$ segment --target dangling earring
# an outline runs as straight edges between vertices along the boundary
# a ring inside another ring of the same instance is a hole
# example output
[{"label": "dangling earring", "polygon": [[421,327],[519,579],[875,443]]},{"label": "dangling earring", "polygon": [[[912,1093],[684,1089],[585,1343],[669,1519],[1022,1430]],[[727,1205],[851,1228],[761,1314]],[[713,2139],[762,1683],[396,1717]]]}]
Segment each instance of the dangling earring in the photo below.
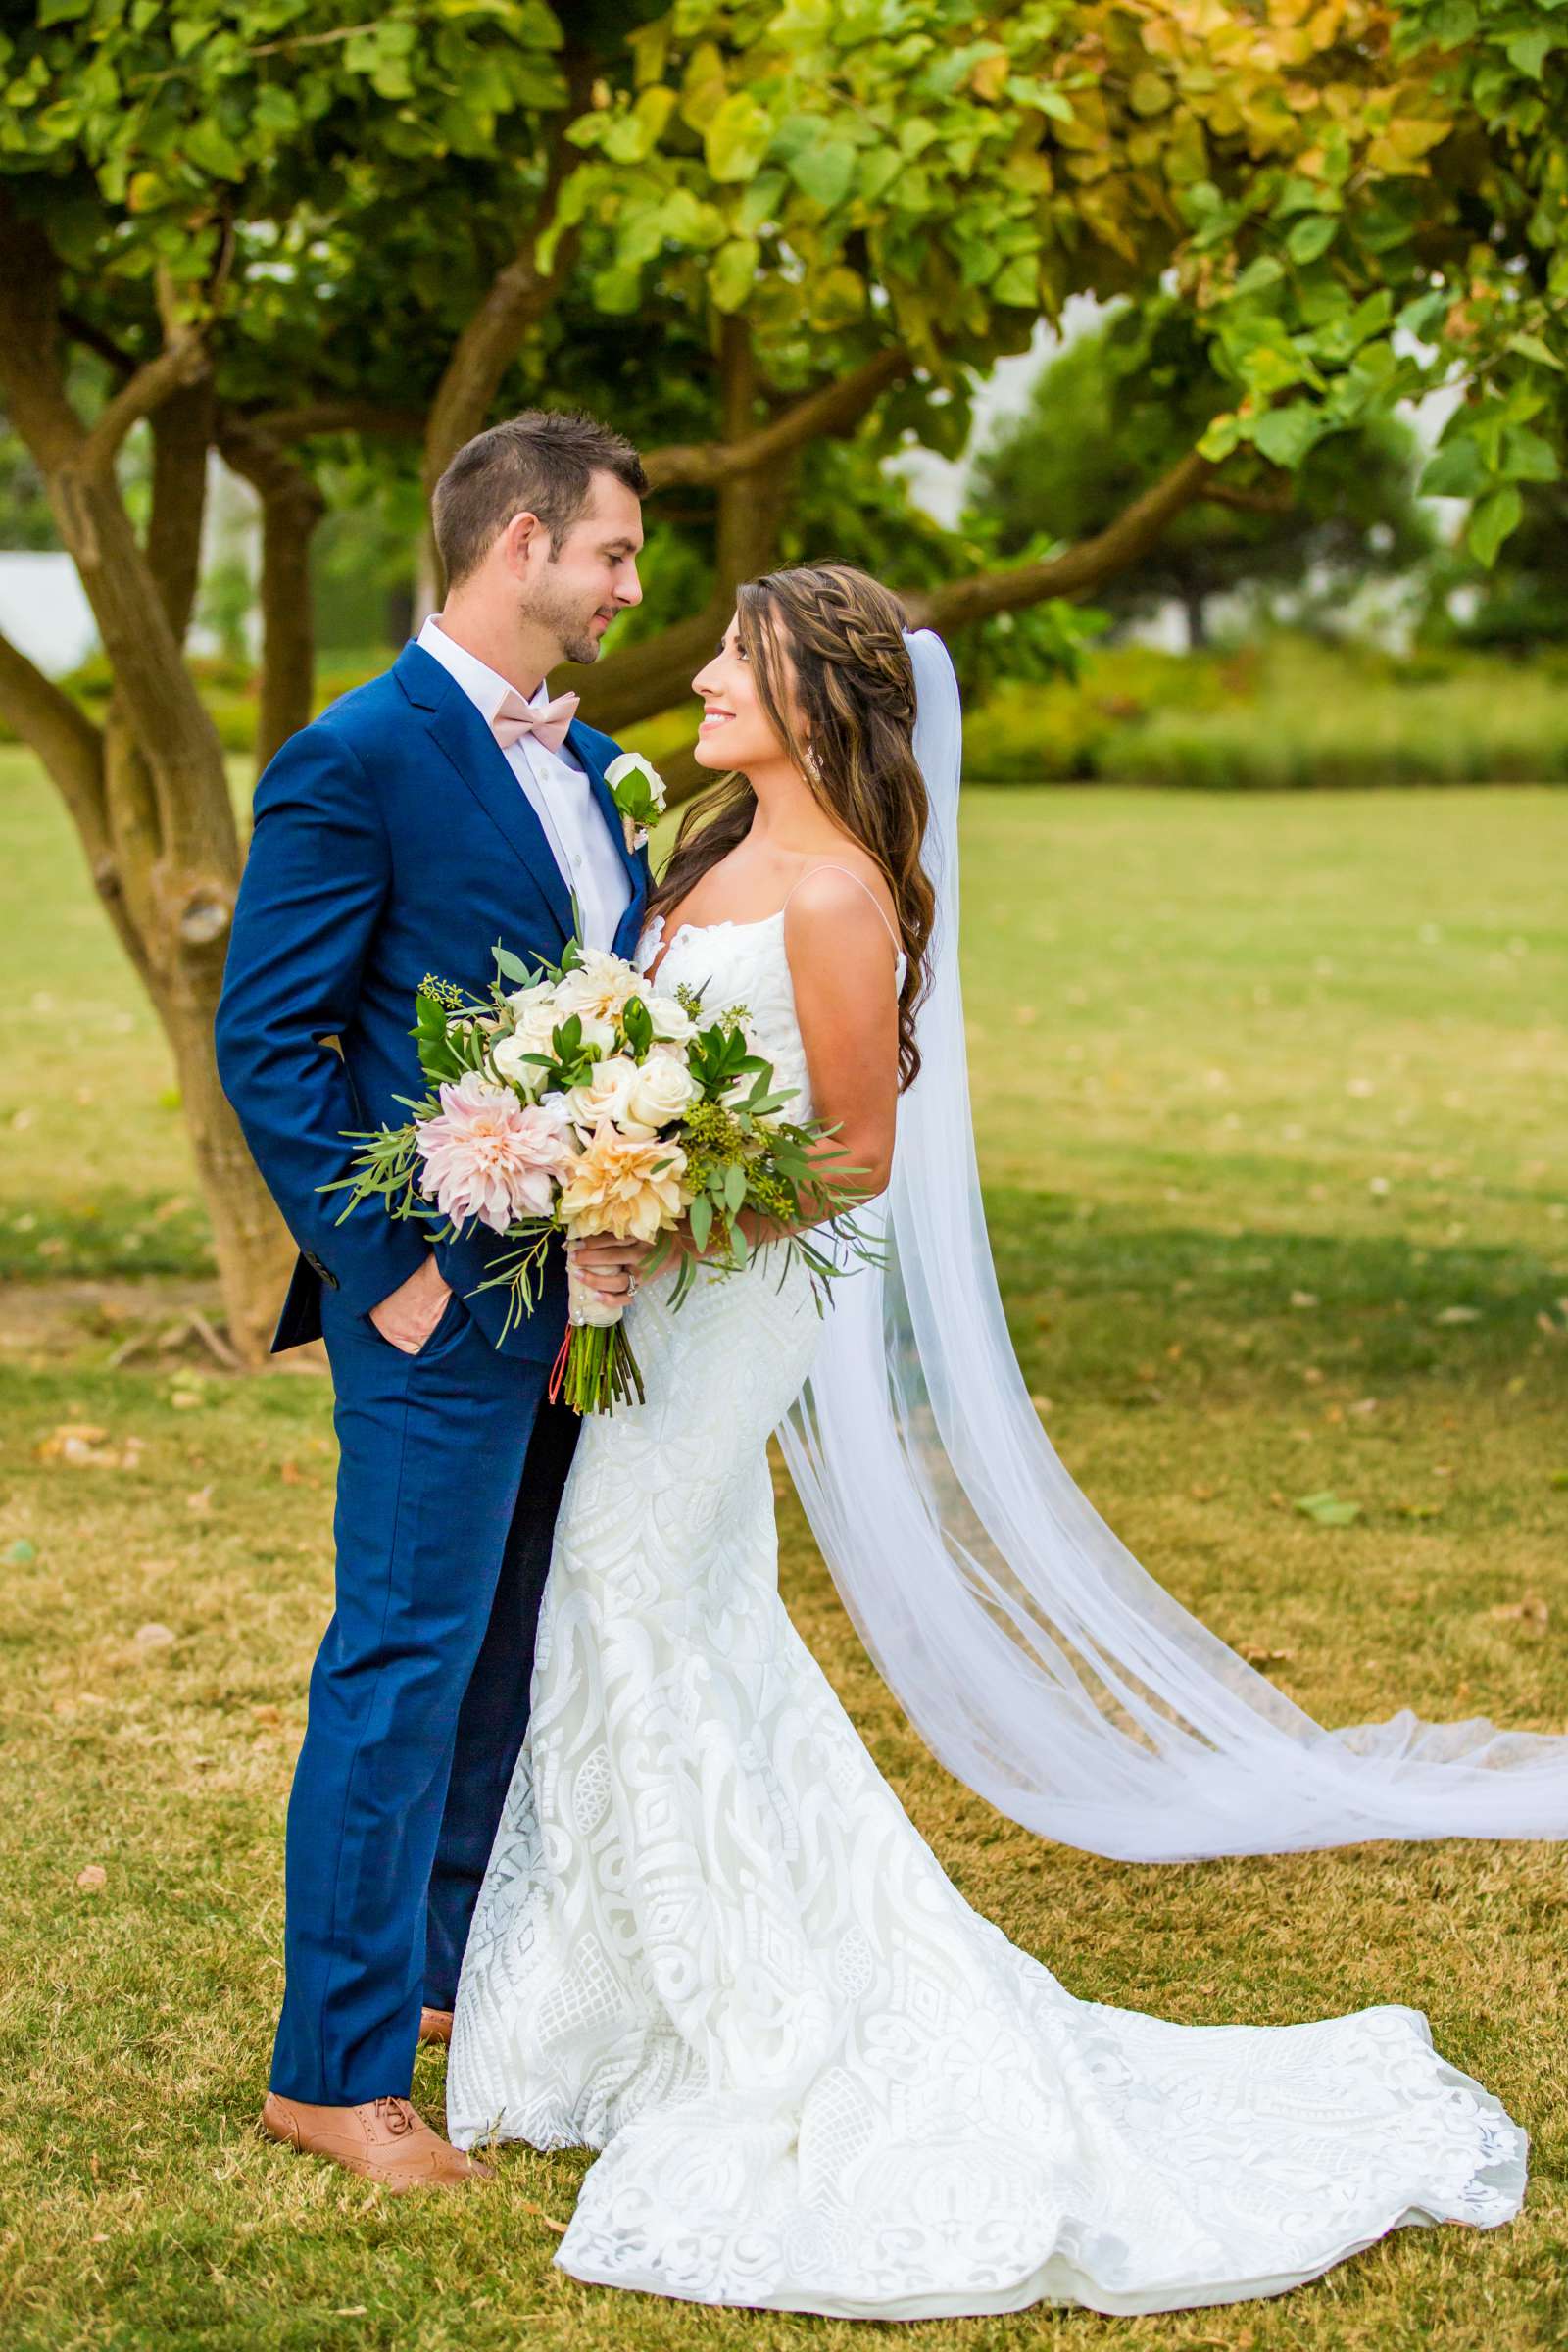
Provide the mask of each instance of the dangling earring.
[{"label": "dangling earring", "polygon": [[804,764],[813,781],[820,782],[821,778],[820,768],[812,746],[808,742],[804,751]]}]

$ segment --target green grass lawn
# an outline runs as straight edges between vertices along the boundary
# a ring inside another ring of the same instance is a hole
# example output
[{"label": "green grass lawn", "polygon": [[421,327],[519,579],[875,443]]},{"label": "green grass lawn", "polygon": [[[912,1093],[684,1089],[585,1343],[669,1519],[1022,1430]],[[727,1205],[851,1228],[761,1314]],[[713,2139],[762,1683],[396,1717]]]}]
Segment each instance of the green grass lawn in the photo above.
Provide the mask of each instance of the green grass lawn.
[{"label": "green grass lawn", "polygon": [[[1568,1727],[1568,948],[1560,928],[1568,800],[1529,789],[1207,799],[1111,790],[974,791],[964,831],[967,966],[977,1112],[1001,1278],[1030,1386],[1070,1467],[1150,1568],[1325,1720],[1365,1721],[1396,1708]],[[332,1437],[321,1378],[226,1379],[181,1335],[180,1307],[214,1300],[210,1262],[162,1043],[88,892],[61,815],[22,757],[0,755],[0,914],[10,1076],[0,1111],[0,1541],[9,1669],[3,1685],[0,2340],[13,2347],[566,2348],[840,2345],[869,2340],[846,2323],[700,2311],[578,2287],[550,2263],[585,2159],[506,2152],[497,2183],[472,2199],[400,2202],[263,2144],[254,2132],[280,1982],[282,1815],[313,1650],[328,1607]],[[1568,1877],[1550,1848],[1458,1843],[1162,1868],[1121,1866],[1037,1841],[954,1786],[925,1755],[858,1651],[788,1495],[781,1501],[788,1599],[889,1774],[964,1893],[1081,1994],[1195,2021],[1286,2022],[1390,1998],[1426,2008],[1444,2051],[1493,2085],[1534,2134],[1536,2174],[1525,2218],[1504,2233],[1406,2232],[1289,2299],[1131,2323],[1051,2312],[901,2329],[914,2347],[1385,2347],[1485,2352],[1562,2341],[1568,2254]],[[1294,1506],[1325,1491],[1360,1507],[1352,1524],[1319,1526]],[[440,2064],[422,2058],[416,2093],[439,2115]]]}]

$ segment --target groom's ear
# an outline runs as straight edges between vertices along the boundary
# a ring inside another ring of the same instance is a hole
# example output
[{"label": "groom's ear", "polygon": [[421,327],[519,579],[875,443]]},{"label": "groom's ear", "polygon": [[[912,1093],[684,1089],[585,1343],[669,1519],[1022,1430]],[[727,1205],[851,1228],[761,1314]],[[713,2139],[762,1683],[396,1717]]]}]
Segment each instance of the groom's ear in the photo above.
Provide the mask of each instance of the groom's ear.
[{"label": "groom's ear", "polygon": [[536,514],[526,509],[515,514],[504,527],[498,542],[498,550],[509,570],[517,571],[526,566],[532,555],[548,551],[549,535]]}]

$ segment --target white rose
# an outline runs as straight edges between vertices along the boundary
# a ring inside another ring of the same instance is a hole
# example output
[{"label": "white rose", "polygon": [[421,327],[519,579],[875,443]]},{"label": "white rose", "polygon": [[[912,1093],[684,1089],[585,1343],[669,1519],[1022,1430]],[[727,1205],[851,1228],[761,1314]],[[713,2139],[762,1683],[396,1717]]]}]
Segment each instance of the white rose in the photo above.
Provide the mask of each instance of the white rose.
[{"label": "white rose", "polygon": [[655,1053],[638,1069],[636,1082],[628,1092],[626,1107],[628,1119],[654,1133],[677,1120],[700,1091],[684,1060],[668,1054]]},{"label": "white rose", "polygon": [[564,1098],[572,1122],[590,1132],[607,1118],[623,1129],[627,1126],[630,1094],[642,1075],[638,1064],[625,1054],[613,1054],[596,1064],[591,1080],[571,1088]]},{"label": "white rose", "polygon": [[622,753],[610,762],[605,771],[606,780],[612,791],[631,775],[639,775],[646,781],[654,807],[662,811],[666,804],[666,788],[658,771],[642,756],[631,753]]},{"label": "white rose", "polygon": [[643,1000],[652,1019],[657,1039],[683,1044],[697,1034],[698,1025],[674,997],[655,990],[646,994]]},{"label": "white rose", "polygon": [[527,1057],[537,1050],[548,1051],[548,1042],[541,1048],[536,1048],[532,1040],[519,1032],[497,1040],[491,1051],[491,1058],[497,1072],[519,1089],[531,1095],[536,1094],[546,1075],[540,1065]]},{"label": "white rose", "polygon": [[491,1058],[501,1074],[531,1093],[543,1084],[545,1074],[539,1065],[525,1058],[535,1053],[551,1054],[554,1030],[562,1016],[558,1011],[553,984],[546,983],[514,992],[507,999],[515,1020],[514,1032],[493,1045]]}]

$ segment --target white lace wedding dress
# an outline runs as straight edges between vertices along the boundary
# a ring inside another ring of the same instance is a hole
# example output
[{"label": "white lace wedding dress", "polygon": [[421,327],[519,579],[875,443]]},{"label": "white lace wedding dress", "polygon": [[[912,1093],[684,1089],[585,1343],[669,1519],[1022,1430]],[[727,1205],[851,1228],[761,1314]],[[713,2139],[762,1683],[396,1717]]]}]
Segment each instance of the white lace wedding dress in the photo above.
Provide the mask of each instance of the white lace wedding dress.
[{"label": "white lace wedding dress", "polygon": [[[889,2320],[1015,2310],[1042,2300],[1129,2314],[1267,2295],[1307,2280],[1402,2223],[1502,2224],[1523,2197],[1526,2139],[1493,2096],[1435,2053],[1424,2017],[1398,2005],[1289,2028],[1185,2027],[1077,1999],[961,1900],[882,1778],[780,1602],[767,1441],[806,1377],[821,1326],[806,1280],[762,1259],[740,1277],[702,1280],[677,1314],[656,1276],[629,1309],[649,1401],[584,1425],[561,1510],[534,1668],[531,1721],[476,1911],[458,1996],[448,2085],[451,2137],[598,2148],[557,2260],[579,2279],[700,2301]],[[804,1117],[810,1103],[780,919],[678,930],[659,975],[702,986],[710,1005],[745,1001]]]}]

